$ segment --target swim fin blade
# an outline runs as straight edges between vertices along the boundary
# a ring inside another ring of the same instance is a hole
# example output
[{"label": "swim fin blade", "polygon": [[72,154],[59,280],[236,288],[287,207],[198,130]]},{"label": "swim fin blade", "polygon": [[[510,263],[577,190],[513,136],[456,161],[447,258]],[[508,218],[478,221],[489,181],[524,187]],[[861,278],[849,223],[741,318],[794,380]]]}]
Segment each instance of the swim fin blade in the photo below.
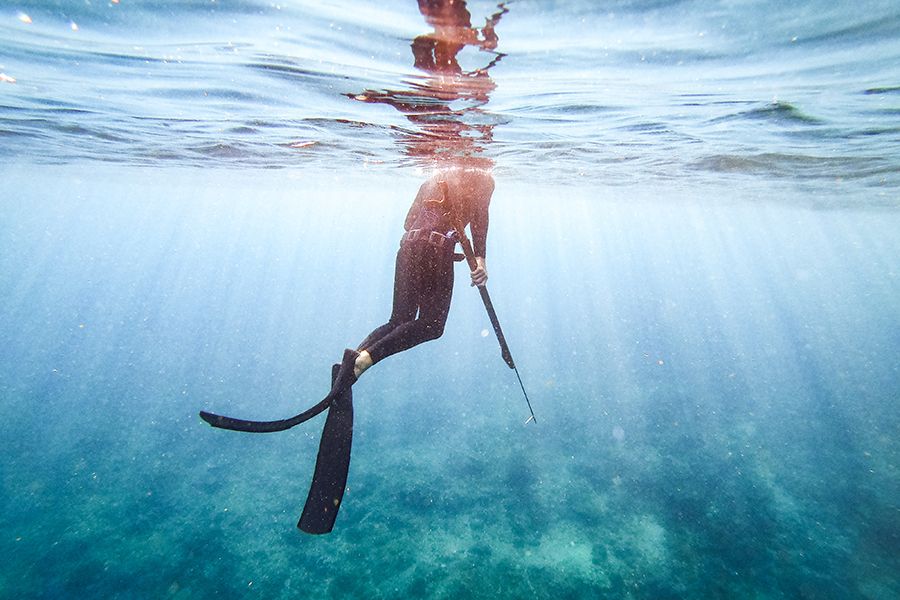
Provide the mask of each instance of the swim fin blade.
[{"label": "swim fin blade", "polygon": [[291,428],[316,416],[327,409],[332,400],[330,395],[317,404],[303,412],[290,418],[273,421],[256,421],[233,418],[204,411],[200,411],[200,417],[213,427],[236,431],[259,433],[265,433],[283,431]]},{"label": "swim fin blade", "polygon": [[287,430],[316,416],[328,408],[332,403],[335,397],[340,395],[344,389],[349,389],[357,379],[354,373],[355,360],[359,353],[351,349],[346,349],[343,356],[342,362],[332,374],[332,389],[326,397],[314,406],[290,418],[271,421],[258,421],[241,419],[200,411],[199,416],[212,427],[236,431],[258,433],[267,433]]},{"label": "swim fin blade", "polygon": [[[306,503],[297,526],[302,531],[312,534],[324,534],[332,531],[345,490],[351,455],[353,424],[352,386],[346,386],[335,398],[329,409],[320,442],[314,474]],[[340,370],[340,365],[334,365],[332,371],[332,382],[333,388]]]}]

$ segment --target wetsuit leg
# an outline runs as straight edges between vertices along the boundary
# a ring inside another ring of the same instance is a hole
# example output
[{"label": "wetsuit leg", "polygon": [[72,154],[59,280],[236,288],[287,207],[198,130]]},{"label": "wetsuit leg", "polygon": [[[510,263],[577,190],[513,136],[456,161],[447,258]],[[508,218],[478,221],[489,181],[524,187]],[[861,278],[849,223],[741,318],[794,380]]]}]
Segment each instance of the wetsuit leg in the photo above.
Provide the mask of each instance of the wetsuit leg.
[{"label": "wetsuit leg", "polygon": [[357,349],[361,351],[372,347],[377,341],[383,338],[400,325],[415,319],[418,307],[416,291],[418,287],[418,273],[415,267],[415,257],[408,246],[402,246],[398,251],[395,264],[395,271],[392,312],[388,322],[375,329],[359,344]]},{"label": "wetsuit leg", "polygon": [[397,269],[395,274],[394,305],[390,321],[374,331],[358,347],[367,350],[375,363],[389,356],[442,336],[451,301],[453,284],[453,257],[447,252],[431,246],[420,244],[416,245],[405,245],[398,254]]}]

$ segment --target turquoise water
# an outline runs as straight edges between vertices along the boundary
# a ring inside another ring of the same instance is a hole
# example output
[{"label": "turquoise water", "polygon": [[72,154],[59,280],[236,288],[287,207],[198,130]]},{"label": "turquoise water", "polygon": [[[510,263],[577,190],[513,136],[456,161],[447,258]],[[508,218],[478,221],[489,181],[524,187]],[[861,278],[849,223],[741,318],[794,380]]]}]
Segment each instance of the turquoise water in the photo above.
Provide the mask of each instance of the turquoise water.
[{"label": "turquoise water", "polygon": [[[394,252],[407,208],[434,158],[422,149],[438,127],[390,104],[357,101],[366,90],[419,91],[428,84],[414,66],[409,41],[429,29],[415,3],[312,5],[295,2],[58,2],[0,7],[0,71],[13,81],[0,81],[0,434],[6,459],[0,463],[0,596],[11,598],[211,597],[520,598],[893,598],[898,597],[900,357],[898,10],[890,3],[642,2],[588,3],[512,2],[498,24],[495,53],[466,48],[459,62],[480,69],[495,57],[487,99],[469,90],[451,102],[464,150],[493,160],[496,181],[488,248],[491,294],[539,421],[523,426],[528,414],[514,375],[504,366],[482,307],[460,268],[444,337],[378,364],[354,386],[356,417],[348,490],[333,534],[309,537],[295,528],[314,466],[322,417],[285,433],[257,436],[210,429],[196,415],[201,409],[261,419],[293,415],[327,390],[330,364],[389,315]],[[475,26],[497,9],[492,3],[468,3]]]}]

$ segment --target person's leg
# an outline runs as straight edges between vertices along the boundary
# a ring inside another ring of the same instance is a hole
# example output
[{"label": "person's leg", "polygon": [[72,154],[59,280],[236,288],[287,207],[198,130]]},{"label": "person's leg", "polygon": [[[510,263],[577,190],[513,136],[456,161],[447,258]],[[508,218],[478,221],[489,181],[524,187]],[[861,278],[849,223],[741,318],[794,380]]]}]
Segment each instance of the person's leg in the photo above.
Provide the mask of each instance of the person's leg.
[{"label": "person's leg", "polygon": [[407,320],[399,323],[384,335],[365,348],[373,364],[387,357],[422,343],[442,336],[451,301],[453,284],[453,266],[452,257],[444,250],[439,250],[433,247],[426,247],[422,253],[420,266],[422,271],[417,279],[418,287],[416,297],[419,315],[415,320]]},{"label": "person's leg", "polygon": [[416,255],[415,249],[408,246],[404,246],[398,251],[395,266],[395,272],[392,311],[389,321],[372,331],[356,348],[360,353],[356,360],[355,373],[357,377],[374,363],[369,351],[371,347],[401,325],[414,319],[418,309],[418,295],[419,281],[422,276],[422,269],[415,263],[420,262]]}]

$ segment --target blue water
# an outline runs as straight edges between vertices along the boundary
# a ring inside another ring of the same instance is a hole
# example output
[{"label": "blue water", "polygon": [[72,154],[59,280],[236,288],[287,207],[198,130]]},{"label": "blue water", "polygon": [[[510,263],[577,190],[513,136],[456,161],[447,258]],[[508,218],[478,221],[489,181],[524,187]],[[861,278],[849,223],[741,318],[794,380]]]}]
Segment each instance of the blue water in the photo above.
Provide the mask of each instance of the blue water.
[{"label": "blue water", "polygon": [[[437,76],[415,66],[410,42],[431,29],[415,2],[356,3],[30,0],[0,6],[0,439],[0,598],[350,597],[371,598],[900,598],[900,441],[900,204],[900,8],[888,1],[834,2],[509,2],[496,25],[496,48],[466,47],[457,57],[464,76],[450,98],[435,93]],[[460,266],[445,336],[378,364],[354,386],[356,418],[348,488],[333,534],[315,538],[295,529],[314,465],[322,418],[281,434],[255,436],[211,429],[196,416],[201,409],[261,419],[291,415],[325,393],[331,363],[387,318],[390,308],[394,253],[407,209],[424,177],[451,154],[491,164],[496,181],[488,243],[489,288],[539,422],[532,425],[514,374],[505,367],[480,302]],[[468,2],[473,27],[499,11],[495,3]]]}]

